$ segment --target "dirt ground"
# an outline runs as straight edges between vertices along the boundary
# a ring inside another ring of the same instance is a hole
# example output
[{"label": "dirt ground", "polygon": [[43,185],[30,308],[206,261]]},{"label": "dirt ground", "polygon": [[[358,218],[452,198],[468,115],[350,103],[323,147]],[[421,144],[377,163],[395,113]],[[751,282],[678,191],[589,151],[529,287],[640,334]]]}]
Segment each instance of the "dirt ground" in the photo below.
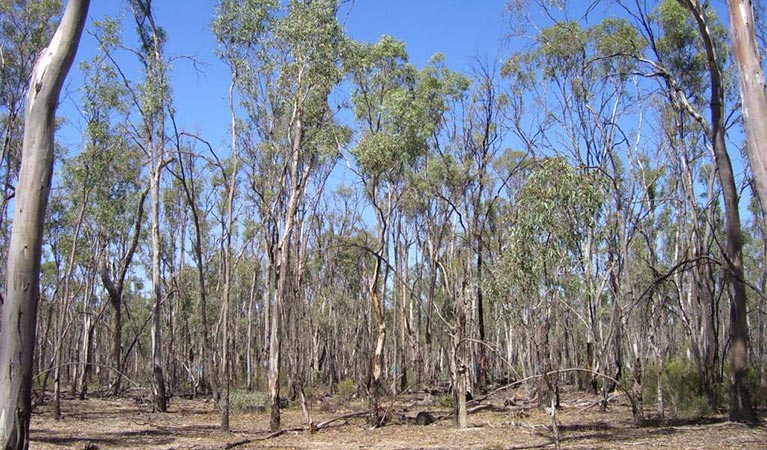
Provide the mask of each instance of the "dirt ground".
[{"label": "dirt ground", "polygon": [[[312,434],[307,430],[288,431],[276,437],[269,437],[267,412],[233,413],[231,420],[232,433],[221,433],[217,428],[219,417],[211,401],[173,399],[168,414],[153,413],[150,405],[127,399],[66,400],[62,402],[63,420],[53,421],[51,404],[37,407],[32,421],[31,446],[32,450],[75,449],[85,450],[114,449],[211,450],[216,449],[375,449],[382,450],[405,449],[538,449],[556,448],[550,417],[537,409],[483,410],[469,415],[470,428],[454,429],[449,418],[424,426],[398,420],[381,428],[370,429],[363,418],[357,417],[339,421]],[[767,422],[763,416],[759,425],[751,427],[727,421],[725,417],[711,416],[695,420],[678,419],[640,428],[632,424],[629,405],[623,404],[613,405],[604,413],[595,408],[587,408],[593,399],[579,398],[564,403],[557,413],[561,449],[714,449],[767,450]],[[425,406],[416,395],[398,401],[393,409],[413,419],[419,411],[429,410],[437,417],[447,411],[435,404]],[[351,404],[352,409],[311,408],[312,420],[317,423],[362,409],[362,404]],[[292,406],[283,411],[282,425],[286,429],[306,428],[300,407]],[[491,399],[492,404],[501,407],[504,399]]]}]

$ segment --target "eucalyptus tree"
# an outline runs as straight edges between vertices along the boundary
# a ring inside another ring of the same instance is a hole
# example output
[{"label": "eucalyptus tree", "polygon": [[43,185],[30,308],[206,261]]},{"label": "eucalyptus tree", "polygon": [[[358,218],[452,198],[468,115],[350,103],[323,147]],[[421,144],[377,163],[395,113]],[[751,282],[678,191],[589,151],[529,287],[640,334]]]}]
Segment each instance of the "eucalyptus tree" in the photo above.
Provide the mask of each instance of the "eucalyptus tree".
[{"label": "eucalyptus tree", "polygon": [[[714,243],[716,230],[714,208],[706,206],[716,203],[714,189],[714,173],[706,165],[704,136],[698,124],[679,108],[673,97],[674,89],[664,89],[657,105],[661,134],[657,145],[668,154],[668,165],[675,175],[668,180],[668,196],[673,203],[674,225],[665,230],[673,252],[667,256],[668,266],[673,267],[681,261],[688,260],[692,262],[684,271],[678,271],[673,275],[677,290],[674,294],[688,336],[701,381],[702,390],[716,402],[714,386],[719,383],[719,340],[717,319],[719,306],[713,265],[706,260],[717,253]],[[654,11],[640,11],[641,22],[638,26],[647,42],[647,53],[654,54],[656,62],[663,65],[669,73],[675,76],[691,104],[700,109],[705,108],[705,59],[701,55],[695,32],[684,9],[676,2],[664,2]],[[706,200],[697,200],[702,195]],[[646,60],[640,55],[640,61]]]},{"label": "eucalyptus tree", "polygon": [[[463,183],[476,177],[469,164],[442,177],[435,175],[444,158],[449,159],[464,143],[456,143],[457,123],[460,119],[470,82],[468,78],[447,68],[442,54],[436,54],[416,76],[413,108],[417,108],[419,127],[428,132],[425,152],[403,168],[400,196],[395,205],[390,221],[389,249],[393,254],[386,262],[387,271],[393,271],[392,288],[393,317],[392,378],[393,393],[408,388],[408,369],[418,369],[416,362],[423,359],[423,355],[419,355],[418,330],[414,315],[420,309],[416,302],[417,294],[413,293],[411,258],[414,250],[429,251],[417,237],[418,227],[431,226],[424,223],[424,216],[438,203],[444,213],[432,218],[438,220],[443,219],[441,231],[445,236],[450,228],[455,234],[462,233],[460,248],[470,245],[472,238],[466,237],[467,230],[465,225],[473,208],[462,203],[468,196],[469,189]],[[476,297],[463,295],[472,307],[466,310],[466,334],[460,338],[473,336],[478,322],[475,315],[477,311]],[[451,227],[447,220],[456,216],[463,227]],[[478,290],[478,286],[467,278],[463,281]],[[462,254],[473,261],[474,253],[469,251]],[[438,258],[432,260],[434,271],[438,270]],[[475,366],[462,355],[461,360],[468,366]],[[435,196],[424,196],[423,192],[438,192]],[[416,379],[422,379],[422,373],[416,371]],[[469,276],[469,272],[461,270],[461,276]],[[467,381],[474,377],[467,371]],[[460,346],[467,349],[471,346],[464,343]],[[469,267],[475,262],[466,260]]]},{"label": "eucalyptus tree", "polygon": [[467,297],[467,334],[460,338],[471,340],[460,345],[469,348],[467,365],[472,369],[467,378],[480,390],[485,386],[487,365],[484,284],[483,277],[486,267],[488,230],[493,225],[492,213],[499,198],[498,189],[503,182],[494,171],[493,163],[499,155],[506,130],[504,123],[504,111],[508,103],[499,83],[496,68],[478,62],[471,77],[448,71],[437,58],[423,72],[424,79],[433,91],[430,95],[441,92],[429,108],[438,127],[433,139],[434,151],[428,156],[426,184],[447,210],[453,226],[451,232],[459,241],[464,261],[461,265],[460,276],[452,282],[471,287],[469,291],[460,294]]},{"label": "eucalyptus tree", "polygon": [[37,0],[33,1],[8,1],[0,4],[0,81],[0,140],[2,147],[0,154],[0,182],[3,186],[0,202],[0,247],[4,254],[8,244],[8,237],[10,229],[6,222],[9,202],[13,197],[20,167],[23,129],[23,114],[25,103],[25,95],[29,78],[40,49],[44,48],[53,33],[56,23],[55,19],[61,10],[61,2],[57,0]]},{"label": "eucalyptus tree", "polygon": [[[748,333],[746,317],[746,285],[743,275],[742,236],[738,204],[739,196],[732,165],[726,143],[727,121],[731,114],[727,107],[727,101],[731,97],[728,47],[724,46],[726,31],[717,18],[715,12],[700,2],[683,0],[673,1],[660,2],[653,14],[641,9],[635,11],[651,54],[639,58],[648,68],[650,74],[661,81],[670,105],[677,114],[699,131],[703,139],[700,146],[710,154],[714,164],[723,200],[726,243],[722,251],[724,258],[722,263],[730,300],[730,343],[728,351],[730,361],[730,414],[734,420],[749,420],[753,418],[753,411],[745,380],[748,361]],[[709,359],[701,366],[702,381],[707,393],[714,403],[718,402],[715,386],[718,378],[714,355],[714,363]],[[704,307],[707,322],[716,321],[717,308],[707,301]],[[711,327],[716,331],[717,324],[709,324],[704,340],[717,341],[716,336],[711,336]],[[714,373],[713,381],[709,375],[710,371]],[[717,343],[713,342],[715,356]],[[710,196],[714,188],[709,187]]]},{"label": "eucalyptus tree", "polygon": [[[383,393],[384,353],[387,331],[385,306],[390,263],[389,252],[400,244],[390,239],[402,235],[395,230],[404,195],[409,188],[415,188],[413,173],[423,162],[445,117],[450,97],[462,96],[467,84],[465,79],[447,70],[440,55],[436,55],[422,71],[418,71],[410,64],[403,43],[385,35],[375,44],[351,43],[346,62],[354,87],[352,99],[358,130],[356,146],[350,150],[356,161],[356,172],[359,176],[376,221],[376,241],[370,250],[375,259],[369,283],[368,292],[377,326],[377,336],[372,359],[372,371],[367,384],[371,425],[381,425],[378,407],[379,397]],[[397,280],[395,284],[400,285],[402,280]]]},{"label": "eucalyptus tree", "polygon": [[[631,275],[627,270],[628,249],[642,211],[634,207],[636,191],[634,182],[625,171],[626,161],[639,149],[643,112],[637,108],[638,98],[631,92],[634,87],[630,76],[636,65],[630,55],[640,51],[644,45],[637,31],[626,20],[609,18],[587,28],[576,20],[561,20],[541,29],[535,37],[536,46],[529,51],[513,55],[505,64],[503,71],[509,81],[513,131],[531,154],[546,156],[567,156],[582,173],[601,172],[609,179],[610,194],[600,206],[577,247],[580,257],[575,262],[579,275],[573,281],[583,295],[571,294],[569,300],[570,311],[585,327],[585,363],[587,369],[595,369],[592,384],[595,390],[599,387],[596,373],[614,369],[613,378],[620,379],[623,371],[623,313],[631,310],[631,302],[624,302]],[[609,308],[609,331],[602,333],[604,311]],[[629,138],[632,125],[637,129],[636,139]],[[605,399],[610,384],[602,383]],[[528,104],[536,104],[536,109],[528,110]]]},{"label": "eucalyptus tree", "polygon": [[705,5],[696,0],[683,0],[679,2],[689,10],[694,20],[705,51],[710,87],[709,100],[709,116],[708,121],[695,111],[688,111],[704,130],[713,149],[713,155],[723,195],[726,232],[726,244],[724,252],[726,259],[725,265],[730,297],[730,345],[729,349],[730,377],[729,389],[730,393],[730,418],[739,421],[755,421],[755,414],[747,379],[749,359],[748,350],[747,297],[743,265],[743,242],[739,206],[739,194],[731,161],[726,145],[726,92],[727,76],[725,68],[729,54],[722,46],[722,28],[715,16],[710,13]]},{"label": "eucalyptus tree", "polygon": [[137,29],[140,45],[139,58],[145,79],[136,93],[137,97],[133,99],[141,115],[141,122],[136,141],[149,160],[149,189],[151,200],[151,234],[152,250],[151,279],[153,298],[151,333],[151,361],[153,377],[152,385],[155,408],[161,412],[167,411],[167,400],[163,367],[161,322],[162,314],[163,293],[161,275],[160,209],[161,181],[164,167],[168,164],[166,126],[166,122],[170,101],[169,66],[164,56],[164,48],[167,38],[165,31],[156,23],[153,13],[151,0],[132,0],[130,4]]},{"label": "eucalyptus tree", "polygon": [[52,176],[54,148],[55,111],[62,86],[74,59],[89,7],[89,0],[70,0],[47,49],[39,55],[32,72],[27,93],[21,167],[7,265],[7,280],[13,281],[6,284],[0,327],[0,371],[3,375],[0,385],[0,447],[7,449],[26,449],[29,444],[29,427],[32,410],[31,399],[32,378],[42,246],[43,226]]},{"label": "eucalyptus tree", "polygon": [[427,126],[425,109],[418,104],[416,95],[417,71],[409,62],[404,43],[385,35],[375,44],[351,43],[348,58],[345,62],[349,68],[354,86],[353,100],[355,116],[359,127],[359,141],[352,151],[365,192],[373,208],[377,229],[377,241],[372,249],[375,259],[368,290],[377,327],[377,338],[372,358],[372,373],[367,387],[370,411],[370,425],[380,426],[379,398],[383,391],[384,353],[387,331],[385,305],[386,281],[382,279],[388,257],[389,244],[388,240],[392,217],[398,204],[406,168],[427,151],[427,140],[432,130]]},{"label": "eucalyptus tree", "polygon": [[222,314],[223,324],[221,386],[221,429],[229,431],[229,399],[231,378],[230,374],[229,341],[229,313],[233,271],[232,238],[235,232],[233,218],[239,165],[238,132],[235,105],[235,91],[241,71],[247,72],[248,57],[250,52],[250,47],[254,46],[253,38],[264,32],[264,25],[269,13],[269,8],[263,8],[262,2],[248,2],[224,1],[217,6],[217,16],[213,24],[213,29],[219,44],[219,54],[229,67],[231,72],[231,80],[229,91],[230,127],[231,142],[229,163],[230,169],[229,173],[221,169],[226,191],[226,219],[222,226],[224,246],[223,255],[224,285]]},{"label": "eucalyptus tree", "polygon": [[[141,171],[141,158],[138,148],[122,138],[128,111],[126,107],[127,91],[120,81],[114,67],[106,59],[107,53],[113,51],[116,44],[113,33],[105,32],[99,46],[107,46],[90,61],[80,64],[86,80],[83,88],[82,109],[86,122],[87,145],[78,160],[91,167],[91,172],[97,174],[86,181],[87,185],[93,187],[90,197],[90,209],[87,220],[96,231],[91,250],[92,254],[99,256],[97,263],[98,273],[112,308],[112,329],[111,364],[115,370],[111,388],[113,396],[119,394],[122,378],[122,336],[123,324],[122,313],[125,284],[140,238],[146,191],[142,192]],[[107,20],[98,24],[99,27],[117,29],[117,22]]]},{"label": "eucalyptus tree", "polygon": [[[268,390],[271,409],[270,428],[277,431],[280,427],[279,401],[282,341],[282,321],[290,292],[289,279],[296,269],[290,255],[298,255],[294,230],[299,209],[303,207],[310,181],[320,167],[333,163],[336,158],[338,145],[346,141],[348,133],[337,126],[328,104],[328,94],[341,81],[340,56],[343,32],[336,18],[337,6],[334,0],[317,1],[295,1],[285,7],[274,1],[226,2],[220,3],[217,32],[237,81],[233,84],[241,93],[243,106],[248,115],[248,124],[256,137],[251,148],[242,149],[252,167],[263,167],[279,181],[265,180],[266,184],[252,183],[262,204],[259,209],[269,215],[260,217],[271,231],[267,240],[274,239],[273,244],[266,245],[274,250],[269,274],[273,288],[273,297],[270,301]],[[244,31],[231,25],[242,24]]]},{"label": "eucalyptus tree", "polygon": [[743,114],[744,127],[748,140],[748,154],[751,167],[754,176],[755,190],[762,206],[762,211],[767,211],[767,164],[767,117],[767,95],[762,60],[757,43],[756,34],[756,24],[753,4],[751,0],[731,0],[727,2],[733,50],[733,55],[738,66],[740,91]]},{"label": "eucalyptus tree", "polygon": [[539,405],[546,408],[558,403],[556,377],[549,375],[559,361],[553,361],[553,329],[558,328],[562,309],[573,309],[568,303],[580,284],[579,261],[582,257],[580,247],[587,236],[597,212],[606,198],[606,179],[597,172],[583,172],[561,157],[537,159],[528,169],[530,174],[523,186],[508,217],[503,220],[509,224],[502,254],[493,270],[492,286],[494,295],[501,301],[514,305],[521,326],[529,331],[528,342],[534,342],[522,363],[527,375],[541,375],[538,391]]}]

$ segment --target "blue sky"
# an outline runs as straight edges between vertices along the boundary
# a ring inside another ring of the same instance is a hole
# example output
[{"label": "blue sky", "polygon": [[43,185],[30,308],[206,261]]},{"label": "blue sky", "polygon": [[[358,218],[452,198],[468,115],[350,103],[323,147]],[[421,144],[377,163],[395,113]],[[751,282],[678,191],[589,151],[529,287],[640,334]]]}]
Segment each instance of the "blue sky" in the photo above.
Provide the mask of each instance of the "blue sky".
[{"label": "blue sky", "polygon": [[[449,68],[467,73],[476,59],[486,62],[501,61],[513,51],[527,46],[524,38],[508,39],[511,28],[505,10],[506,0],[354,0],[351,12],[342,14],[348,35],[357,40],[375,42],[385,33],[405,42],[413,64],[422,68],[435,52],[444,53]],[[227,95],[230,80],[227,68],[215,55],[216,43],[210,28],[217,0],[154,0],[156,20],[168,33],[167,57],[194,57],[197,65],[184,58],[174,60],[172,71],[172,83],[178,123],[181,128],[198,134],[213,144],[217,153],[225,155],[228,151],[228,130],[229,124]],[[83,124],[77,111],[82,76],[76,65],[70,73],[58,114],[67,119],[57,135],[58,141],[73,155],[82,147]],[[122,17],[126,45],[133,47],[136,43],[133,21],[124,0],[96,0],[92,2],[88,22],[77,57],[78,62],[92,58],[96,51],[95,41],[86,31],[93,28],[92,22],[108,15]],[[620,12],[604,7],[590,13],[588,22],[594,24],[607,14]],[[737,173],[742,174],[743,163],[735,145],[731,145],[731,154]],[[141,79],[134,62],[130,59],[123,68],[135,80]],[[571,1],[567,7],[575,17],[583,13],[584,3]],[[724,1],[713,4],[718,10],[723,21],[727,19]],[[532,9],[532,18],[541,25],[546,21],[541,12]]]},{"label": "blue sky", "polygon": [[[474,58],[492,62],[505,52],[504,38],[509,30],[504,14],[505,0],[356,0],[346,20],[347,32],[352,38],[373,43],[383,34],[388,34],[405,42],[413,64],[421,68],[435,52],[446,54],[446,63],[455,70],[467,71]],[[226,141],[228,122],[227,94],[229,75],[227,68],[215,55],[216,44],[210,28],[216,0],[156,0],[154,4],[156,20],[168,33],[167,57],[192,57],[200,64],[196,67],[187,59],[176,60],[171,71],[177,117],[181,127],[200,134],[213,143],[223,147]],[[89,60],[96,52],[95,40],[86,31],[93,28],[92,21],[111,16],[123,16],[126,46],[135,46],[136,39],[130,14],[121,0],[92,1],[88,24],[77,55],[77,61]],[[68,119],[58,136],[60,143],[69,149],[69,154],[76,153],[81,144],[81,128],[77,114],[78,91],[83,80],[76,65],[70,73],[65,92],[62,96],[59,115]],[[129,72],[132,63],[126,62]]]}]

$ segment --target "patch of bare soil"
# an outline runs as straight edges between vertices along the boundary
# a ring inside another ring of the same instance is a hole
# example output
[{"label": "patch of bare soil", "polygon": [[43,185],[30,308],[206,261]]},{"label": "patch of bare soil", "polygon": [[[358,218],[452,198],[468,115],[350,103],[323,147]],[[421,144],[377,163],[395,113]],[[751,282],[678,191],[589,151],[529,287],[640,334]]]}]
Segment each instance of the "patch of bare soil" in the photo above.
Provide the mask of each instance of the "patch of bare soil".
[{"label": "patch of bare soil", "polygon": [[[371,429],[362,417],[352,417],[332,422],[313,434],[307,427],[300,408],[295,406],[283,411],[283,429],[290,430],[273,437],[268,431],[268,414],[264,412],[232,414],[232,433],[218,432],[218,413],[211,401],[174,399],[167,414],[153,413],[150,405],[137,403],[132,399],[65,400],[62,404],[64,419],[53,421],[51,405],[38,406],[32,421],[31,448],[35,450],[72,449],[86,450],[115,449],[207,450],[220,449],[372,449],[383,450],[406,449],[538,449],[556,448],[551,416],[540,410],[503,406],[503,398],[492,398],[494,408],[477,411],[469,416],[470,427],[462,430],[453,428],[450,417],[425,426],[416,425],[414,419],[419,411],[430,411],[438,418],[448,412],[434,404],[426,405],[415,396],[405,396],[391,410],[392,422],[380,428]],[[564,405],[557,415],[561,449],[718,449],[767,450],[767,425],[763,417],[759,424],[751,427],[727,421],[725,417],[714,416],[693,420],[675,420],[655,426],[637,427],[632,424],[630,410],[627,404],[612,404],[606,413],[586,406],[592,399],[581,399]],[[311,410],[315,424],[363,409],[357,402],[348,409],[328,411]]]}]

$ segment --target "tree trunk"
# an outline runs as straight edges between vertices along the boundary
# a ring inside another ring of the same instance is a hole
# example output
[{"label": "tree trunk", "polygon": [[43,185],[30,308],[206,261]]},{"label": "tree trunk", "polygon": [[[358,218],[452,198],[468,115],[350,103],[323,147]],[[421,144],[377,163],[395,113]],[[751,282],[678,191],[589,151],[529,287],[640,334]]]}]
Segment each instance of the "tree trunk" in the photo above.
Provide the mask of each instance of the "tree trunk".
[{"label": "tree trunk", "polygon": [[33,70],[27,98],[21,169],[15,200],[15,211],[7,262],[7,283],[0,325],[0,449],[27,449],[29,444],[29,425],[31,414],[31,392],[42,246],[43,228],[53,169],[54,148],[55,112],[62,85],[74,59],[89,7],[89,0],[69,0],[61,22],[48,47],[40,55]]},{"label": "tree trunk", "polygon": [[306,181],[312,164],[306,164],[303,170],[299,170],[302,147],[302,123],[300,117],[300,111],[296,110],[293,119],[293,143],[290,154],[290,179],[292,183],[289,200],[284,218],[284,228],[278,246],[277,283],[275,301],[271,311],[270,326],[268,383],[271,410],[270,415],[270,429],[274,432],[279,431],[281,419],[279,403],[282,320],[284,304],[287,293],[287,283],[290,272],[288,268],[290,261],[290,244],[297,210],[303,194]]},{"label": "tree trunk", "polygon": [[151,340],[151,359],[153,379],[152,383],[154,407],[158,412],[167,412],[167,401],[163,369],[161,322],[162,314],[162,286],[161,275],[159,218],[160,200],[160,167],[158,162],[153,171],[150,190],[152,201],[152,222],[151,229],[152,251],[152,263],[151,278],[153,289],[153,303],[150,334]]},{"label": "tree trunk", "polygon": [[462,348],[468,348],[464,341],[466,337],[467,319],[467,307],[464,297],[466,293],[464,288],[461,292],[457,292],[454,302],[455,326],[453,338],[453,348],[451,362],[452,372],[454,415],[454,424],[457,428],[462,429],[468,427],[468,417],[466,401],[467,387],[467,369],[466,365],[463,361],[462,354],[465,356],[468,352],[462,350]]},{"label": "tree trunk", "polygon": [[756,39],[755,26],[752,0],[728,0],[729,19],[735,59],[738,66],[744,125],[748,142],[748,154],[756,187],[755,191],[760,201],[762,211],[767,212],[767,89]]},{"label": "tree trunk", "polygon": [[[711,112],[710,137],[713,149],[724,201],[726,235],[727,279],[731,296],[730,311],[730,418],[736,421],[752,421],[756,419],[746,378],[748,366],[748,327],[746,317],[746,288],[744,278],[741,227],[738,205],[738,194],[731,163],[725,141],[724,87],[718,58],[707,22],[705,8],[696,0],[681,0],[691,12],[698,25],[700,35],[705,46],[711,81],[710,108]],[[757,98],[765,99],[763,77],[760,85],[762,96]],[[744,109],[744,113],[750,113],[752,118],[756,111]],[[751,107],[758,106],[758,101]],[[766,105],[762,99],[761,106]],[[754,170],[762,170],[761,166]]]},{"label": "tree trunk", "polygon": [[139,197],[131,242],[126,253],[122,259],[117,273],[113,278],[107,267],[106,254],[103,254],[99,266],[99,272],[102,283],[109,296],[109,301],[113,311],[112,345],[111,354],[112,363],[117,372],[114,375],[114,380],[111,386],[112,395],[117,396],[120,392],[122,377],[122,325],[122,300],[125,278],[139,242],[144,211],[144,203],[148,192],[145,189]]},{"label": "tree trunk", "polygon": [[222,312],[223,316],[222,337],[222,346],[221,403],[220,407],[221,411],[220,430],[228,432],[230,427],[229,420],[231,375],[229,349],[230,331],[229,320],[231,297],[231,289],[233,274],[232,237],[234,224],[233,209],[236,192],[236,182],[238,171],[238,164],[236,120],[234,106],[234,91],[237,78],[237,73],[235,69],[232,74],[232,79],[229,90],[229,104],[231,120],[231,153],[232,167],[227,185],[226,220],[224,234],[225,243],[223,259],[224,265],[224,295]]}]

